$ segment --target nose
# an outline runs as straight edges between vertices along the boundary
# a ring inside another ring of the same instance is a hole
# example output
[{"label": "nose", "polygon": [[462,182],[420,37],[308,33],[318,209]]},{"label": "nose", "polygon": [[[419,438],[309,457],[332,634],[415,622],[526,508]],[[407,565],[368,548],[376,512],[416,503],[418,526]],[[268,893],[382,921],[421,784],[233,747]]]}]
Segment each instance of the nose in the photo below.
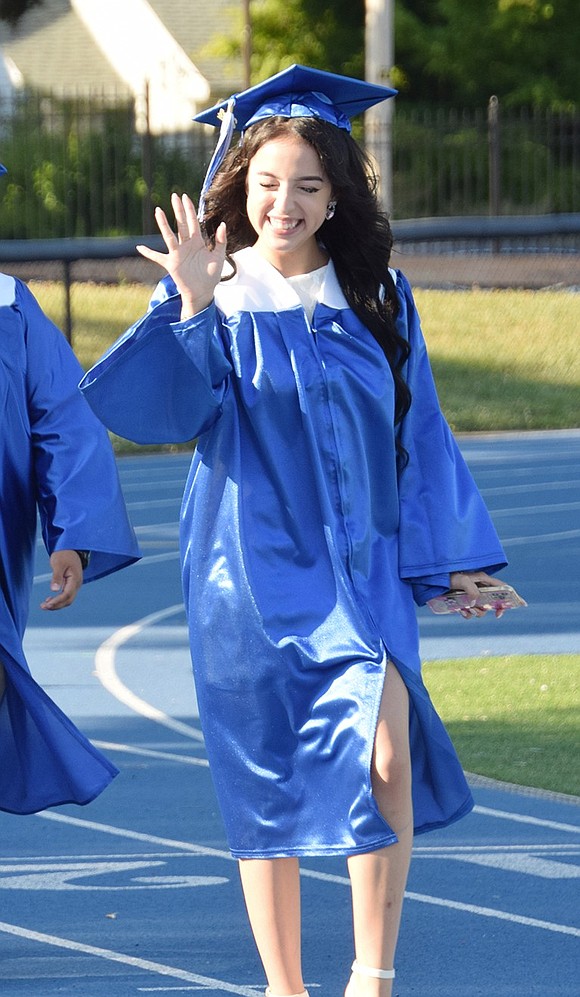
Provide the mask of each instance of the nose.
[{"label": "nose", "polygon": [[288,211],[293,203],[292,198],[292,190],[289,185],[281,183],[276,191],[274,202],[275,206],[278,211]]}]

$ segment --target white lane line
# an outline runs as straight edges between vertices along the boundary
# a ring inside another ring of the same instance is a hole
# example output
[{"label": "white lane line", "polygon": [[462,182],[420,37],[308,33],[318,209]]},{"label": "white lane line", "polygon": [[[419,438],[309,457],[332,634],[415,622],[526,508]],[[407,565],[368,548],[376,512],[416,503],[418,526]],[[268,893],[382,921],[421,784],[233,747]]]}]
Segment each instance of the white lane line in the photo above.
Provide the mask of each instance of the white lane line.
[{"label": "white lane line", "polygon": [[492,517],[514,515],[516,512],[518,516],[529,514],[534,515],[541,513],[547,513],[554,514],[560,512],[576,511],[580,509],[580,501],[574,501],[575,502],[556,503],[522,506],[515,506],[499,509],[490,509]]},{"label": "white lane line", "polygon": [[174,761],[188,765],[205,767],[209,767],[209,763],[207,759],[151,749],[142,748],[129,745],[91,739],[93,744],[98,748],[102,750],[114,751],[146,757],[154,758],[162,760]]},{"label": "white lane line", "polygon": [[151,614],[129,625],[119,629],[100,645],[95,656],[95,670],[98,678],[105,689],[115,698],[138,714],[161,725],[199,742],[203,742],[203,735],[200,730],[175,719],[147,702],[130,690],[119,678],[116,671],[116,657],[117,649],[135,637],[145,628],[171,616],[183,612],[183,604],[180,603]]},{"label": "white lane line", "polygon": [[573,529],[573,530],[549,533],[515,537],[511,538],[503,538],[501,543],[505,546],[511,546],[541,542],[550,542],[574,539],[580,537],[580,529]]},{"label": "white lane line", "polygon": [[256,997],[256,990],[249,987],[237,986],[222,980],[200,975],[161,963],[132,956],[126,954],[61,937],[35,931],[16,925],[0,921],[0,931],[15,936],[39,943],[70,950],[125,965],[133,968],[184,981],[197,984],[203,988],[223,991],[250,997]]},{"label": "white lane line", "polygon": [[495,909],[454,901],[409,892],[405,893],[405,897],[423,903],[443,907],[476,915],[510,922],[528,927],[532,927],[552,932],[580,937],[580,928],[514,914]]},{"label": "white lane line", "polygon": [[479,853],[484,849],[486,853],[493,854],[510,853],[539,854],[546,853],[550,854],[555,853],[565,856],[576,856],[580,854],[580,844],[571,844],[559,843],[547,844],[513,844],[493,845],[489,844],[481,845],[456,845],[414,846],[412,855],[416,858],[446,858],[452,855]]},{"label": "white lane line", "polygon": [[528,493],[533,490],[537,492],[540,491],[556,491],[560,492],[565,489],[580,486],[580,478],[572,478],[566,480],[536,481],[513,485],[487,487],[483,487],[480,491],[484,496]]},{"label": "white lane line", "polygon": [[161,508],[174,507],[177,512],[177,516],[179,516],[179,510],[181,503],[181,493],[178,498],[154,498],[142,501],[130,501],[126,503],[128,511],[142,510],[143,509],[147,510],[155,508]]},{"label": "white lane line", "polygon": [[186,852],[234,861],[228,851],[216,849],[210,847],[158,836],[74,817],[68,815],[50,811],[43,811],[33,816],[52,821],[66,824],[86,830],[96,831],[114,836],[140,841]]},{"label": "white lane line", "polygon": [[517,813],[504,811],[476,805],[473,812],[498,819],[503,819],[532,825],[576,834],[580,833],[580,825],[568,824]]},{"label": "white lane line", "polygon": [[[504,911],[412,892],[405,892],[406,899],[422,903],[434,905],[475,915],[488,917],[549,931],[580,937],[580,929],[570,926],[514,914]],[[202,855],[204,854],[236,862],[228,851],[221,850],[146,834],[47,811],[34,815],[41,818],[58,821],[86,829],[99,831],[113,835],[165,846]],[[301,875],[308,878],[350,886],[350,881],[348,877],[329,874],[306,868],[300,868]]]},{"label": "white lane line", "polygon": [[[410,891],[405,891],[405,899],[446,908],[485,917],[493,918],[529,927],[534,927],[553,932],[580,937],[580,928],[575,927],[515,914],[500,910],[422,894]],[[349,885],[349,879],[338,875],[322,873],[312,870],[302,870],[302,874],[320,880],[341,884]]]}]

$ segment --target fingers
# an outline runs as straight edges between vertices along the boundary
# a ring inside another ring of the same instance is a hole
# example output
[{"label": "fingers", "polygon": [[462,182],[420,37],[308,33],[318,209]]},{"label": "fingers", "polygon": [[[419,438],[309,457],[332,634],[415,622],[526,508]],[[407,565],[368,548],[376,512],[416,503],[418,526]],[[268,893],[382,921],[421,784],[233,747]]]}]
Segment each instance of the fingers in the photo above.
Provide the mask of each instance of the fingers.
[{"label": "fingers", "polygon": [[[180,196],[174,192],[171,196],[171,202],[174,213],[177,232],[177,236],[170,224],[166,214],[160,206],[155,209],[155,219],[161,234],[170,253],[174,251],[178,246],[194,236],[200,236],[199,225],[194,204],[187,194]],[[153,250],[141,244],[136,246],[137,251],[146,258],[164,267],[167,255]]]},{"label": "fingers", "polygon": [[[464,592],[469,600],[467,605],[460,610],[460,614],[466,619],[483,617],[493,607],[476,605],[477,600],[481,597],[480,586],[492,586],[497,584],[497,579],[482,571],[463,573],[453,573],[450,579],[451,587]],[[499,619],[504,615],[505,610],[501,607],[494,610],[495,617]]]},{"label": "fingers", "polygon": [[181,196],[173,192],[171,199],[173,209],[176,222],[177,232],[179,243],[184,242],[200,234],[199,224],[195,207],[192,200],[186,193]]},{"label": "fingers", "polygon": [[163,267],[165,266],[166,255],[153,250],[144,245],[137,245],[135,248],[142,256]]},{"label": "fingers", "polygon": [[41,603],[41,608],[45,610],[57,610],[69,606],[74,600],[83,580],[81,561],[75,550],[61,550],[53,553],[50,559],[53,572],[50,587],[54,595],[50,596]]},{"label": "fingers", "polygon": [[190,197],[186,194],[184,194],[180,202],[188,228],[190,234],[193,234],[199,231],[199,223],[195,207]]},{"label": "fingers", "polygon": [[215,241],[216,247],[220,247],[223,251],[222,255],[225,259],[225,253],[227,241],[227,230],[225,222],[221,222],[218,226],[215,233]]}]

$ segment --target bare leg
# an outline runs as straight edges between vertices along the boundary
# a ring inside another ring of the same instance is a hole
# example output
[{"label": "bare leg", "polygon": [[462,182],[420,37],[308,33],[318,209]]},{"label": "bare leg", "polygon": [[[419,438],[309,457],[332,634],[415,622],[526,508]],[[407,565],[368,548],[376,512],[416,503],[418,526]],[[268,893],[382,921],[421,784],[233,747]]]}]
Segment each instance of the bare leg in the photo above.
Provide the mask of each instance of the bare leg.
[{"label": "bare leg", "polygon": [[295,995],[304,992],[301,966],[300,893],[299,866],[298,859],[289,857],[267,860],[241,860],[239,865],[244,897],[253,934],[272,994],[279,995]]},{"label": "bare leg", "polygon": [[[411,792],[411,769],[409,745],[409,707],[407,690],[395,666],[388,662],[373,754],[372,777],[373,792],[381,813],[398,837],[396,844],[376,851],[349,857],[348,864],[352,890],[353,919],[356,959],[360,964],[379,969],[392,969],[400,923],[403,899],[410,861],[413,836],[413,822]],[[393,981],[375,979],[357,975],[353,979],[349,997],[391,997]]]}]

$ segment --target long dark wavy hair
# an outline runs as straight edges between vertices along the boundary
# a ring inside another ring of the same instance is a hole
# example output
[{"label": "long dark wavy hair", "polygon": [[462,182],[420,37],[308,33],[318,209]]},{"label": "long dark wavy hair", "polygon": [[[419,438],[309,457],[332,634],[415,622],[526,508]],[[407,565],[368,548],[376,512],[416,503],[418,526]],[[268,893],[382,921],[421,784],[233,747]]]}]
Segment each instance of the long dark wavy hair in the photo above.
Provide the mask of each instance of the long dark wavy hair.
[{"label": "long dark wavy hair", "polygon": [[[408,342],[398,334],[395,323],[398,307],[396,289],[388,268],[393,240],[388,218],[379,206],[377,196],[377,178],[368,157],[348,132],[320,119],[309,117],[286,118],[271,117],[248,128],[238,146],[230,149],[207,194],[203,224],[208,241],[213,242],[217,227],[222,220],[227,224],[228,256],[233,266],[230,254],[255,243],[258,235],[251,225],[246,212],[246,182],[249,163],[264,142],[292,135],[298,136],[309,143],[317,153],[331,186],[333,199],[337,202],[334,217],[322,224],[318,236],[332,259],[338,279],[348,304],[379,343],[389,363],[395,381],[395,423],[399,423],[411,405],[411,394],[401,371],[410,351]],[[401,448],[399,456],[406,457]]]}]

